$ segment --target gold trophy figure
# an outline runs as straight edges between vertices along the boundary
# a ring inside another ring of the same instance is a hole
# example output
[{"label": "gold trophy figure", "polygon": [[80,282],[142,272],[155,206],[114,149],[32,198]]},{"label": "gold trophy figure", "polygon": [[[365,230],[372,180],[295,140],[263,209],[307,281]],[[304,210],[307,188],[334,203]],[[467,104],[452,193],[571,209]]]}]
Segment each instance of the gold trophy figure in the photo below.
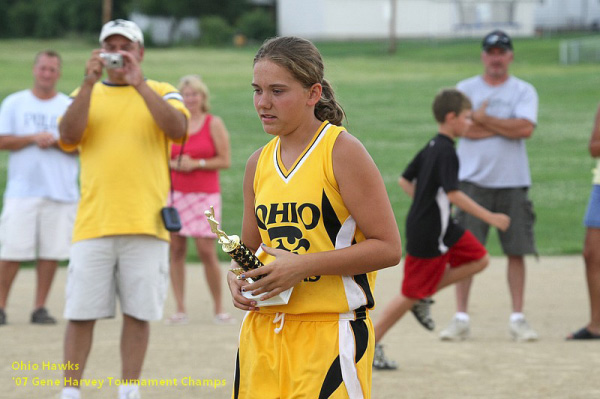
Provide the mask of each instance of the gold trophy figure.
[{"label": "gold trophy figure", "polygon": [[[219,224],[214,215],[214,209],[211,205],[210,210],[206,210],[205,214],[211,227],[211,231],[218,236],[218,241],[222,246],[223,251],[227,253],[237,264],[242,267],[231,269],[239,278],[243,272],[255,269],[263,265],[263,263],[255,256],[253,252],[249,250],[237,235],[228,236],[224,231],[218,228]],[[252,280],[257,280],[261,278],[260,276]],[[251,282],[252,279],[247,279]]]}]

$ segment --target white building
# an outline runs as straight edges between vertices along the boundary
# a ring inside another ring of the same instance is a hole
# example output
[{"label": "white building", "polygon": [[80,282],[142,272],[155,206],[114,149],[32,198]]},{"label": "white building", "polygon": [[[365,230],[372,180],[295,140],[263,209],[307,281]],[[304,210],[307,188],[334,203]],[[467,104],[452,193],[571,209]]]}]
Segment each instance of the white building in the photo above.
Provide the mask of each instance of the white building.
[{"label": "white building", "polygon": [[[534,13],[541,0],[396,0],[395,34],[400,37],[445,37],[468,36],[479,37],[493,29],[499,28],[514,36],[529,36],[535,33]],[[390,36],[393,4],[393,0],[277,0],[277,23],[279,35],[296,35],[311,39],[341,40],[350,39],[382,39]]]},{"label": "white building", "polygon": [[167,45],[179,41],[189,41],[197,39],[200,35],[200,28],[198,18],[185,18],[178,22],[174,18],[166,17],[149,16],[134,11],[129,17],[132,21],[136,23],[144,33],[147,39],[151,39],[153,43],[160,45]]},{"label": "white building", "polygon": [[535,27],[546,30],[585,29],[593,28],[597,31],[600,27],[600,1],[596,0],[544,0],[536,7],[535,18]]}]

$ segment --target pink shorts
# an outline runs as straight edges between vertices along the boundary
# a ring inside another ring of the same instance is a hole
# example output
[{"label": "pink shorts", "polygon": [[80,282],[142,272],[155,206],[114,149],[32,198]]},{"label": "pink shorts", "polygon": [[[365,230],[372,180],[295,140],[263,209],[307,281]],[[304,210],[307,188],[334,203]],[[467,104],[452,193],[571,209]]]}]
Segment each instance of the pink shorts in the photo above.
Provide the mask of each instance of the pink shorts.
[{"label": "pink shorts", "polygon": [[470,231],[465,230],[465,232],[457,242],[444,254],[433,258],[423,258],[407,255],[405,260],[404,275],[402,286],[402,295],[408,298],[421,299],[428,297],[436,293],[438,285],[446,271],[448,265],[453,268],[483,258],[487,253],[485,248]]},{"label": "pink shorts", "polygon": [[173,200],[173,205],[178,211],[182,224],[182,228],[177,234],[188,237],[207,238],[216,238],[217,236],[212,232],[204,212],[213,206],[216,220],[222,223],[221,216],[221,197],[220,193],[183,193],[178,191],[174,191]]}]

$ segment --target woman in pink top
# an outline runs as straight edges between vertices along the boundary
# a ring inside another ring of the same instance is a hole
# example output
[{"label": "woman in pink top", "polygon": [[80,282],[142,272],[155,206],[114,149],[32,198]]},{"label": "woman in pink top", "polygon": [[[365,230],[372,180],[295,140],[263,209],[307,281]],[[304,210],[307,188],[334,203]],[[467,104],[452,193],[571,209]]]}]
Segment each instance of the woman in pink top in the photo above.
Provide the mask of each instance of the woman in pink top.
[{"label": "woman in pink top", "polygon": [[185,144],[180,158],[181,146],[173,144],[170,165],[172,170],[173,202],[180,215],[183,228],[177,233],[171,233],[171,248],[170,275],[177,308],[176,313],[167,320],[171,324],[186,324],[188,319],[184,302],[185,264],[187,249],[187,237],[192,237],[195,241],[198,254],[203,263],[208,284],[214,303],[215,322],[219,324],[235,322],[230,315],[223,311],[221,296],[221,287],[222,279],[216,249],[216,235],[212,233],[203,211],[213,206],[217,220],[221,220],[221,200],[218,170],[230,167],[230,149],[228,133],[223,122],[220,118],[209,113],[209,91],[198,75],[188,75],[181,78],[178,88],[191,115],[188,127],[188,140]]}]

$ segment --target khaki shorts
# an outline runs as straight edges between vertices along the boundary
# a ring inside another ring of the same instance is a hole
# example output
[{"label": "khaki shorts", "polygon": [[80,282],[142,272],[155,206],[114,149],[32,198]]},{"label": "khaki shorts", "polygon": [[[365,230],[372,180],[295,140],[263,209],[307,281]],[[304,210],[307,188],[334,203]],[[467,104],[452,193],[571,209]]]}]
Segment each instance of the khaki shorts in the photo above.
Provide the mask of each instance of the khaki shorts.
[{"label": "khaki shorts", "polygon": [[77,209],[77,203],[67,203],[41,198],[5,198],[2,213],[0,217],[0,259],[12,261],[22,261],[38,259],[53,260],[63,260],[68,258],[71,241],[73,226]]},{"label": "khaki shorts", "polygon": [[168,257],[169,243],[152,236],[144,235],[117,235],[85,240],[73,243],[71,250],[66,288],[66,301],[64,317],[69,320],[91,320],[114,317],[116,313],[116,299],[118,296],[122,313],[140,320],[148,321],[161,319],[168,286],[169,268]]},{"label": "khaki shorts", "polygon": [[[469,182],[460,182],[460,189],[476,202],[485,208],[493,212],[500,212],[508,215],[512,219],[509,229],[505,232],[498,231],[499,237],[504,254],[519,256],[530,254],[537,254],[534,232],[535,215],[532,203],[528,197],[528,188],[504,188],[498,189],[484,188]],[[485,245],[487,240],[489,225],[476,217],[457,209],[457,219],[462,226],[471,231],[480,242]]]}]

